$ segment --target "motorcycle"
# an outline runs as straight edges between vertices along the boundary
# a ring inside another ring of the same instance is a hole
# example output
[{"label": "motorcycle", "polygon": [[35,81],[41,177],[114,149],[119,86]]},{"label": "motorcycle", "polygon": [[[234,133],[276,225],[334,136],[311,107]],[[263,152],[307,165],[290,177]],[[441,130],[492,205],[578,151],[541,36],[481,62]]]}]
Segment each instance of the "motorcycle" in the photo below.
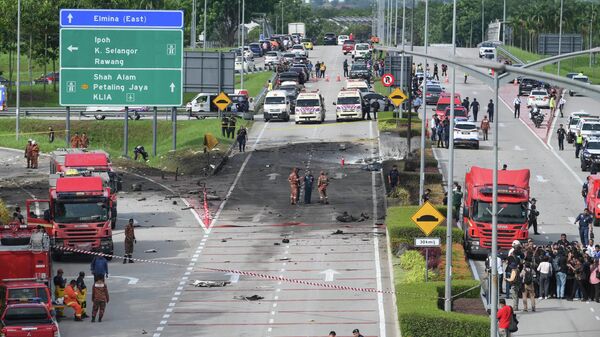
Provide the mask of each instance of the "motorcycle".
[{"label": "motorcycle", "polygon": [[540,128],[544,120],[544,115],[540,110],[539,108],[535,107],[534,107],[529,111],[529,116],[531,120],[534,124],[536,128]]}]

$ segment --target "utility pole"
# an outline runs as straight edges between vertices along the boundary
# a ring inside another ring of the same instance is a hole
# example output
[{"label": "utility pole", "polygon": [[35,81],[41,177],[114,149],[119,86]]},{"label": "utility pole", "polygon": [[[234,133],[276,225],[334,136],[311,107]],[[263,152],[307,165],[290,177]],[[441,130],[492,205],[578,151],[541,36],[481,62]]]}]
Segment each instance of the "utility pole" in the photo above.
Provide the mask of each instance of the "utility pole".
[{"label": "utility pole", "polygon": [[193,0],[192,5],[192,13],[190,35],[190,48],[195,48],[196,46],[196,6],[197,8],[196,0]]},{"label": "utility pole", "polygon": [[[452,276],[451,272],[452,268],[452,232],[454,225],[454,217],[453,213],[454,203],[454,193],[453,189],[454,181],[454,142],[450,139],[449,144],[448,176],[447,178],[447,195],[448,197],[446,222],[446,255],[445,278],[445,294],[444,311],[451,312],[451,296],[452,292],[451,283]],[[454,129],[455,104],[454,99],[456,91],[456,66],[452,66],[452,79],[450,105],[450,121],[449,129],[452,133]],[[452,57],[456,57],[456,0],[453,3],[452,41]],[[457,212],[461,211],[459,206]],[[460,216],[457,213],[457,218]]]},{"label": "utility pole", "polygon": [[398,27],[398,1],[400,0],[395,0],[395,14],[394,33],[394,47],[397,47]]},{"label": "utility pole", "polygon": [[[406,10],[406,0],[403,0],[402,21],[402,34],[401,38],[402,50],[403,51],[401,61],[401,72],[400,85],[402,90],[404,90],[404,77],[407,75],[404,73],[405,63],[404,65],[405,59],[405,55],[404,51],[405,45],[405,32]],[[400,117],[402,117],[402,107],[400,107]],[[409,113],[410,115],[410,110]],[[410,143],[410,138],[409,141]]]},{"label": "utility pole", "polygon": [[21,57],[20,48],[20,37],[21,15],[21,0],[18,0],[18,5],[17,28],[17,62],[16,91],[16,139],[19,140],[20,122],[20,55]]},{"label": "utility pole", "polygon": [[494,155],[493,180],[492,211],[492,243],[490,259],[490,266],[492,279],[491,284],[490,336],[497,336],[497,318],[496,318],[498,307],[498,274],[497,267],[498,245],[498,159],[499,120],[498,107],[499,74],[497,70],[494,73],[494,118],[494,143],[493,147]]},{"label": "utility pole", "polygon": [[377,35],[379,39],[382,44],[385,44],[385,19],[384,21],[385,16],[384,14],[385,0],[377,0]]},{"label": "utility pole", "polygon": [[244,89],[244,69],[246,62],[245,55],[244,42],[245,26],[244,21],[245,23],[245,0],[241,0],[242,2],[241,23],[241,43],[242,63],[241,72],[240,89]]},{"label": "utility pole", "polygon": [[[563,13],[563,0],[561,0],[560,5],[560,9],[559,36],[559,42],[558,55],[561,55],[562,49],[562,33]],[[557,76],[560,76],[560,66],[561,64],[560,59],[557,64]]]},{"label": "utility pole", "polygon": [[[421,132],[420,157],[420,172],[419,195],[419,205],[422,205],[423,203],[422,197],[424,193],[425,177],[425,138],[427,118],[427,106],[426,102],[427,92],[427,85],[424,84],[422,94],[423,100],[422,107],[423,105]],[[427,56],[428,50],[428,25],[429,21],[428,4],[429,0],[425,0],[425,16],[424,39],[424,43],[425,53]],[[427,81],[427,58],[425,58],[424,71],[424,83],[428,82]]]},{"label": "utility pole", "polygon": [[485,30],[484,23],[484,13],[485,11],[484,0],[482,0],[481,5],[481,42],[483,42],[485,41],[484,34]]},{"label": "utility pole", "polygon": [[414,49],[414,18],[415,4],[415,0],[412,0],[411,17],[411,51],[415,50]]},{"label": "utility pole", "polygon": [[204,0],[204,14],[203,31],[204,29],[203,36],[203,51],[206,52],[206,47],[208,35],[207,30],[207,1],[209,0]]},{"label": "utility pole", "polygon": [[503,19],[501,27],[502,29],[502,41],[506,46],[506,0],[504,0],[503,3]]},{"label": "utility pole", "polygon": [[283,5],[283,0],[280,2],[281,6],[281,34],[284,34],[284,19],[283,14],[284,16]]},{"label": "utility pole", "polygon": [[[591,9],[589,36],[589,49],[592,49],[593,39],[592,40],[593,32],[593,22],[594,12],[593,3],[592,5],[592,11]],[[593,67],[592,66],[592,52],[590,52],[589,59],[589,68]]]}]

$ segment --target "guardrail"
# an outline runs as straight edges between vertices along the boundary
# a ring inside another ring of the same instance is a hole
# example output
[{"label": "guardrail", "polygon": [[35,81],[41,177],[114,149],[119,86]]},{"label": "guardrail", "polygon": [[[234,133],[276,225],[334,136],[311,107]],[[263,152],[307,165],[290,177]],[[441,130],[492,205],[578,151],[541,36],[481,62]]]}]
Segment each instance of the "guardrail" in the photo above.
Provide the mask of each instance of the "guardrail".
[{"label": "guardrail", "polygon": [[[66,108],[22,108],[20,111],[21,116],[27,117],[30,116],[37,116],[50,117],[66,115]],[[86,111],[85,108],[77,107],[79,108],[71,108],[71,115],[77,117],[93,117],[96,115],[102,115],[114,117],[119,116],[124,116],[124,111]],[[10,108],[0,112],[0,117],[14,117],[16,113],[15,108]],[[136,113],[142,116],[152,116],[154,111],[150,110],[151,111],[141,111]],[[183,107],[176,110],[178,115],[187,115],[187,113]],[[166,113],[170,115],[170,109],[161,108],[157,111]],[[136,112],[131,111],[128,113],[133,116]]]},{"label": "guardrail", "polygon": [[501,46],[497,46],[496,49],[505,55],[509,58],[513,60],[513,61],[521,64],[525,64],[525,62],[524,62],[517,57]]}]

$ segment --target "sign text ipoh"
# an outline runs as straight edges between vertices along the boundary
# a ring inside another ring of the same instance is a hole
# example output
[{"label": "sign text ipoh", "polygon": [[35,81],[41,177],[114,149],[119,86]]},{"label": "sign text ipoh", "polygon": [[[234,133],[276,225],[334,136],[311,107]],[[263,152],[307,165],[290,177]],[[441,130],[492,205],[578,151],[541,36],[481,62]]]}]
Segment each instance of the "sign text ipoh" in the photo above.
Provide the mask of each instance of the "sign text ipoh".
[{"label": "sign text ipoh", "polygon": [[60,105],[68,106],[180,106],[182,102],[183,56],[183,11],[109,10],[88,10],[62,9],[60,13]]}]

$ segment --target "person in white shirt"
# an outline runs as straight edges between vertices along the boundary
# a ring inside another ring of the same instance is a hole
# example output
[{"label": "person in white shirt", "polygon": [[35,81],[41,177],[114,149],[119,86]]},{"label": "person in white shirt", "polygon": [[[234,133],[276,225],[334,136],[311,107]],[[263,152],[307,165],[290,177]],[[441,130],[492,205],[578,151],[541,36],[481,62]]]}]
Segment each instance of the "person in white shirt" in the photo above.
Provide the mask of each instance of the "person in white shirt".
[{"label": "person in white shirt", "polygon": [[437,115],[438,114],[434,114],[430,122],[431,134],[431,141],[434,142],[436,141],[436,134],[437,126],[439,122],[439,119]]},{"label": "person in white shirt", "polygon": [[590,257],[594,257],[595,251],[594,240],[592,239],[590,239],[588,244],[585,249],[585,253],[587,253]]},{"label": "person in white shirt", "polygon": [[517,95],[513,102],[514,108],[514,118],[520,118],[520,109],[521,101],[519,96]]},{"label": "person in white shirt", "polygon": [[548,299],[549,285],[550,279],[552,276],[552,266],[549,260],[549,256],[544,256],[542,262],[538,266],[537,271],[540,272],[539,291],[540,297],[537,299]]},{"label": "person in white shirt", "polygon": [[560,115],[561,119],[563,116],[563,112],[564,104],[566,103],[566,99],[565,101],[564,96],[561,96],[560,100],[559,101],[558,108],[559,106]]},{"label": "person in white shirt", "polygon": [[[499,293],[502,294],[504,293],[502,289],[503,289],[502,285],[503,281],[504,271],[503,262],[501,258],[497,257],[496,265],[498,278],[498,285]],[[485,263],[487,270],[488,268],[489,277],[491,277],[491,256],[488,256],[488,257]]]}]

